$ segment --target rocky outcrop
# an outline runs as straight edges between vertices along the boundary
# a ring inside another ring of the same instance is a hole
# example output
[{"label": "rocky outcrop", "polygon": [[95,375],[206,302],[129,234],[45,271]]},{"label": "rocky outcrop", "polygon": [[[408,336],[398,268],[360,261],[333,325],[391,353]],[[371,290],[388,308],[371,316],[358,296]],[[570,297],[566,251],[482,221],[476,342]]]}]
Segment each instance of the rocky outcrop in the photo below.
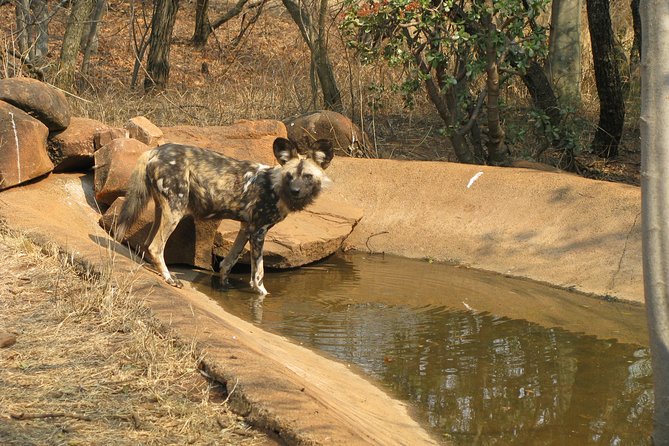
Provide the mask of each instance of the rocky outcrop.
[{"label": "rocky outcrop", "polygon": [[94,185],[96,200],[100,203],[111,205],[115,199],[125,194],[127,183],[134,168],[136,161],[141,154],[150,149],[147,145],[135,139],[117,138],[112,141],[95,152],[95,166]]},{"label": "rocky outcrop", "polygon": [[55,166],[54,172],[77,171],[83,171],[92,167],[94,163],[94,158],[95,146],[94,142],[96,135],[109,129],[108,126],[99,121],[86,118],[73,117],[70,121],[70,125],[65,130],[52,133],[49,137],[49,155]]},{"label": "rocky outcrop", "polygon": [[70,122],[70,108],[64,94],[60,91],[44,83],[34,79],[26,78],[10,78],[6,79],[0,79],[0,100],[7,102],[22,110],[45,124],[50,131],[58,131],[66,129]]},{"label": "rocky outcrop", "polygon": [[0,190],[21,184],[39,177],[52,171],[54,166],[47,153],[47,143],[48,129],[43,123],[8,103],[0,101]]},{"label": "rocky outcrop", "polygon": [[276,164],[272,149],[274,140],[278,137],[287,137],[286,127],[280,121],[270,120],[259,120],[257,121],[240,121],[228,126],[197,127],[193,126],[179,126],[162,128],[165,140],[170,142],[193,145],[207,148],[237,159],[250,160],[270,165]]},{"label": "rocky outcrop", "polygon": [[312,112],[288,119],[284,121],[289,139],[298,142],[322,139],[331,139],[334,147],[341,154],[357,157],[368,156],[372,147],[369,139],[363,131],[346,116],[329,110]]}]

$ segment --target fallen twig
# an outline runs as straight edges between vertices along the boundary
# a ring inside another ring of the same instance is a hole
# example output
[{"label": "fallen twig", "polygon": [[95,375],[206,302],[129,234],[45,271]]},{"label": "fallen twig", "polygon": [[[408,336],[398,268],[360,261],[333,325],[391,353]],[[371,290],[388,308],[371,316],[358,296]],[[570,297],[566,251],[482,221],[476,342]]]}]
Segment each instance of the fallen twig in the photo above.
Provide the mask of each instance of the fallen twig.
[{"label": "fallen twig", "polygon": [[376,236],[389,233],[389,231],[383,231],[371,235],[368,237],[365,243],[369,253],[372,253],[372,250],[370,246],[369,247],[369,242],[371,238]]},{"label": "fallen twig", "polygon": [[92,421],[92,418],[88,416],[58,412],[58,413],[31,414],[19,413],[21,414],[10,414],[11,419],[22,420],[36,419],[47,418],[57,418],[62,417],[73,418],[86,421]]}]

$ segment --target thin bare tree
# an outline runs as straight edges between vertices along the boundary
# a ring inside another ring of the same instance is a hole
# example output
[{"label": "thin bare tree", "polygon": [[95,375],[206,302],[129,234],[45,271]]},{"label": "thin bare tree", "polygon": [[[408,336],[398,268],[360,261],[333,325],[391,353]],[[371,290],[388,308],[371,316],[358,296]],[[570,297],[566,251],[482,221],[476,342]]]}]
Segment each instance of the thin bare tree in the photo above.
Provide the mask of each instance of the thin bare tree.
[{"label": "thin bare tree", "polygon": [[669,151],[666,144],[669,139],[669,86],[666,81],[669,68],[669,47],[666,43],[666,37],[669,30],[669,3],[665,0],[644,0],[640,5],[643,38],[641,55],[642,69],[641,117],[640,121],[642,158],[642,211],[644,290],[647,311],[654,384],[654,424],[652,438],[655,445],[669,445]]}]

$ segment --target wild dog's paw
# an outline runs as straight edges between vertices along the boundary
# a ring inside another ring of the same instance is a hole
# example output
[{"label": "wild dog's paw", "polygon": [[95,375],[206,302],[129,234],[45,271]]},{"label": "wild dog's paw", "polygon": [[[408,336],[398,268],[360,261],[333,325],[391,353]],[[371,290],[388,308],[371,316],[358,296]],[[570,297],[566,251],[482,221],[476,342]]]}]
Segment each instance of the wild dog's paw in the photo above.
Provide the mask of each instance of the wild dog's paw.
[{"label": "wild dog's paw", "polygon": [[177,288],[183,288],[183,283],[179,280],[171,277],[167,279],[166,280],[166,281],[168,284]]}]

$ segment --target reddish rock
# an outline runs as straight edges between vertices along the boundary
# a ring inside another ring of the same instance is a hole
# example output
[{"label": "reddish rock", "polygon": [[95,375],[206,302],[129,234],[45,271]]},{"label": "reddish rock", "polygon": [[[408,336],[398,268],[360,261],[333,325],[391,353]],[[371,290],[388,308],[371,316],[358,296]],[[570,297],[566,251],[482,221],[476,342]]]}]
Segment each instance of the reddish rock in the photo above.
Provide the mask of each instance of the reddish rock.
[{"label": "reddish rock", "polygon": [[93,166],[94,162],[94,153],[95,149],[94,142],[95,135],[109,128],[100,121],[86,118],[72,117],[68,128],[62,131],[51,134],[49,138],[49,155],[55,166],[54,171],[57,172],[85,170]]},{"label": "reddish rock", "polygon": [[110,206],[116,198],[125,194],[127,183],[138,158],[141,154],[150,149],[147,145],[134,139],[124,139],[120,138],[114,140],[94,153],[95,164],[94,187],[96,199],[99,202]]},{"label": "reddish rock", "polygon": [[26,182],[53,171],[53,165],[47,153],[47,144],[48,130],[46,126],[19,109],[5,102],[0,101],[0,190]]},{"label": "reddish rock", "polygon": [[7,348],[15,344],[16,342],[17,337],[13,334],[10,333],[0,332],[0,348]]},{"label": "reddish rock", "polygon": [[70,108],[65,96],[62,92],[49,85],[34,79],[26,78],[9,78],[7,79],[0,79],[0,99],[13,105],[36,118],[47,126],[50,131],[55,131],[64,130],[69,125],[70,119]]},{"label": "reddish rock", "polygon": [[167,127],[162,129],[166,141],[197,146],[213,150],[237,159],[250,160],[271,165],[276,164],[272,149],[274,140],[278,137],[287,137],[286,128],[280,121],[270,120],[258,120],[256,121],[241,121],[228,126],[215,126],[207,127],[185,126]]},{"label": "reddish rock", "polygon": [[129,134],[128,130],[121,128],[110,128],[108,127],[97,132],[94,136],[94,151],[98,150],[105,145],[110,143],[113,140],[119,138],[129,138]]},{"label": "reddish rock", "polygon": [[[288,215],[286,219],[275,226],[268,232],[264,247],[264,262],[265,266],[276,268],[293,268],[318,261],[334,253],[341,247],[344,240],[362,217],[362,211],[358,208],[353,207],[323,196],[304,211]],[[239,228],[239,223],[225,219],[219,226],[214,243],[214,255],[224,257],[232,245]],[[249,251],[247,245],[240,260],[243,263],[249,263]]]},{"label": "reddish rock", "polygon": [[[191,217],[186,217],[177,227],[168,240],[165,250],[165,259],[167,264],[186,264],[205,269],[211,269],[212,261],[212,250],[217,227],[221,220],[195,220]],[[154,205],[152,199],[145,211],[141,214],[136,223],[127,230],[124,242],[129,244],[133,248],[143,253],[145,249],[145,243],[152,225],[154,216]],[[121,197],[114,201],[112,205],[100,219],[99,224],[113,235],[113,229],[125,197]]]},{"label": "reddish rock", "polygon": [[155,147],[164,143],[163,131],[152,123],[152,122],[145,117],[141,116],[138,116],[131,119],[126,123],[125,128],[129,133],[129,137],[140,141],[150,147]]},{"label": "reddish rock", "polygon": [[329,110],[321,110],[290,118],[284,121],[287,130],[288,138],[296,142],[311,141],[322,139],[329,139],[333,141],[333,147],[342,153],[351,156],[360,157],[369,155],[372,147],[366,134],[346,116]]}]

